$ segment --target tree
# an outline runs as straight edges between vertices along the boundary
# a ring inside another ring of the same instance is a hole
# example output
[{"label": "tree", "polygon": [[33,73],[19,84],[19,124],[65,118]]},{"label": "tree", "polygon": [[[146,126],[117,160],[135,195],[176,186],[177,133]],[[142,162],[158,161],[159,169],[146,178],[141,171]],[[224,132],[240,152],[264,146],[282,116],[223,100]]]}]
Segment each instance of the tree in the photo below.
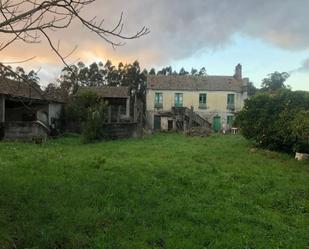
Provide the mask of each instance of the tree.
[{"label": "tree", "polygon": [[191,71],[191,75],[197,75],[198,74],[198,70],[194,68],[192,68]]},{"label": "tree", "polygon": [[201,76],[206,76],[207,75],[205,67],[202,67],[199,72],[198,75]]},{"label": "tree", "polygon": [[248,96],[254,96],[258,91],[258,90],[251,81],[250,83],[249,81],[248,86],[248,90],[247,88],[248,92]]},{"label": "tree", "polygon": [[289,77],[290,76],[288,73],[284,72],[280,73],[276,71],[276,72],[273,73],[268,75],[268,77],[263,79],[262,84],[262,91],[274,92],[280,89],[287,88],[287,87],[284,83]]},{"label": "tree", "polygon": [[21,66],[15,68],[15,71],[12,67],[8,66],[4,66],[4,65],[0,63],[0,77],[3,78],[10,79],[21,82],[27,84],[27,83],[31,85],[33,87],[40,89],[39,81],[40,79],[38,76],[37,72],[36,72],[33,70],[27,73],[24,69],[25,68],[19,67]]},{"label": "tree", "polygon": [[7,35],[8,40],[0,44],[0,52],[16,41],[19,40],[26,43],[39,43],[44,38],[52,49],[60,58],[65,63],[65,56],[59,50],[59,44],[55,43],[50,34],[55,31],[69,28],[71,25],[73,20],[77,20],[79,24],[95,34],[113,46],[120,46],[124,44],[122,40],[136,39],[149,33],[149,31],[146,27],[142,27],[138,32],[132,35],[127,35],[123,34],[123,15],[121,14],[119,19],[115,26],[111,28],[103,27],[104,22],[96,18],[86,19],[82,14],[82,10],[87,9],[88,6],[96,2],[96,0],[74,0],[70,1],[66,0],[40,1],[34,0],[8,0],[0,2],[0,14],[3,17],[0,22],[0,33]]},{"label": "tree", "polygon": [[[298,91],[294,92],[289,90],[284,89],[273,93],[260,93],[245,101],[245,105],[242,111],[238,113],[235,122],[240,127],[242,132],[245,137],[254,141],[260,146],[264,148],[289,152],[294,151],[299,144],[303,136],[301,130],[308,131],[308,112],[302,112],[305,110],[309,110],[309,93],[307,92]],[[306,136],[303,141],[308,141]],[[305,148],[309,149],[308,146]]]},{"label": "tree", "polygon": [[297,113],[294,118],[292,122],[292,126],[293,134],[296,138],[296,140],[295,151],[300,152],[309,152],[309,111],[308,109],[306,110],[302,110],[298,112]]},{"label": "tree", "polygon": [[156,75],[156,72],[154,68],[151,68],[150,72],[149,70],[149,75]]},{"label": "tree", "polygon": [[183,68],[181,68],[179,72],[179,75],[187,75],[190,73],[188,72]]}]

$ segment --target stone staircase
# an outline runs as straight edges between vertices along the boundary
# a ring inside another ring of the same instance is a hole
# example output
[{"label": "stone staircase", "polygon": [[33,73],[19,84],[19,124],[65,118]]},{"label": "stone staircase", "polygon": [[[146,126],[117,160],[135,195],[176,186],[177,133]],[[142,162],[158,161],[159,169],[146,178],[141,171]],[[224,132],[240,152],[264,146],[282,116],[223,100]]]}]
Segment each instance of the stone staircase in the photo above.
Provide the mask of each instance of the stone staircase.
[{"label": "stone staircase", "polygon": [[193,108],[190,109],[186,107],[173,107],[172,111],[173,113],[176,117],[176,123],[180,124],[181,123],[186,123],[189,129],[190,128],[193,126],[210,127],[211,127],[211,125],[205,118],[201,117],[198,113],[194,112]]}]

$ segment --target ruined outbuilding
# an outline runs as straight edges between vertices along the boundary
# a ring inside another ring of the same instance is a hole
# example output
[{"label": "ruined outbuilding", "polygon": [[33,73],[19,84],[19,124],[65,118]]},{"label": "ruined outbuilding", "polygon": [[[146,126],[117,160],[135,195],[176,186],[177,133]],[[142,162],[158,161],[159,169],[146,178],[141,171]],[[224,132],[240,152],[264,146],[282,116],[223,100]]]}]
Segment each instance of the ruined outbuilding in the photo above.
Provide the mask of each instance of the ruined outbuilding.
[{"label": "ruined outbuilding", "polygon": [[62,107],[63,101],[60,100],[51,96],[45,96],[43,91],[37,86],[26,83],[4,78],[0,78],[0,140],[30,140],[36,137],[44,137],[48,136],[53,128],[55,128],[58,119],[59,119]]}]

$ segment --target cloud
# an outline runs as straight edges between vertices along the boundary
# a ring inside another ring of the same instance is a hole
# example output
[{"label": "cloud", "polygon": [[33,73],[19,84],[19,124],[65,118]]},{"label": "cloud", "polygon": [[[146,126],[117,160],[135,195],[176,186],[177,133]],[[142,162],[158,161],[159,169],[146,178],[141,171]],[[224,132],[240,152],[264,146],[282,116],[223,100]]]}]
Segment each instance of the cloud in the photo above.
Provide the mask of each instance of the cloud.
[{"label": "cloud", "polygon": [[[90,6],[81,13],[91,18],[96,16],[105,18],[105,25],[109,27],[118,20],[120,13],[124,11],[125,33],[132,34],[144,25],[150,28],[150,34],[137,40],[128,41],[126,46],[118,48],[114,51],[111,47],[92,33],[81,27],[75,21],[69,30],[53,33],[51,37],[55,40],[61,39],[64,51],[68,51],[70,47],[78,46],[78,50],[71,58],[71,62],[80,59],[85,61],[111,59],[115,61],[130,61],[137,59],[146,67],[167,64],[172,61],[187,58],[201,51],[216,50],[229,45],[236,33],[259,39],[280,48],[301,51],[309,48],[309,25],[308,18],[309,0],[303,0],[248,0],[193,0],[189,1],[179,0],[97,0],[95,4]],[[36,55],[38,63],[48,62],[62,64],[48,47],[46,43],[39,45],[27,46],[19,44],[1,54],[2,58],[13,58],[28,55]]]},{"label": "cloud", "polygon": [[309,71],[309,58],[307,58],[307,59],[303,61],[301,66],[297,69],[293,72],[295,72],[308,73]]}]

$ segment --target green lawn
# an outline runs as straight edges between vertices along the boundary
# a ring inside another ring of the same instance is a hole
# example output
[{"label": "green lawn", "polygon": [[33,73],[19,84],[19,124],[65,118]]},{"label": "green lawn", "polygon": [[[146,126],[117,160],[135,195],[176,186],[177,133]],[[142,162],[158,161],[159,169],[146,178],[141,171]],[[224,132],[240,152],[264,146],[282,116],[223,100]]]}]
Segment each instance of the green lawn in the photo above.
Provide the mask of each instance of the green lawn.
[{"label": "green lawn", "polygon": [[207,138],[191,138],[178,134],[159,134],[143,140],[131,140],[107,142],[88,145],[82,144],[79,138],[69,137],[51,141],[44,145],[13,143],[0,143],[0,248],[34,249],[125,248],[179,248],[184,249],[221,248],[309,248],[309,162],[296,162],[292,156],[259,150],[251,150],[251,144],[240,136],[214,136]]}]

